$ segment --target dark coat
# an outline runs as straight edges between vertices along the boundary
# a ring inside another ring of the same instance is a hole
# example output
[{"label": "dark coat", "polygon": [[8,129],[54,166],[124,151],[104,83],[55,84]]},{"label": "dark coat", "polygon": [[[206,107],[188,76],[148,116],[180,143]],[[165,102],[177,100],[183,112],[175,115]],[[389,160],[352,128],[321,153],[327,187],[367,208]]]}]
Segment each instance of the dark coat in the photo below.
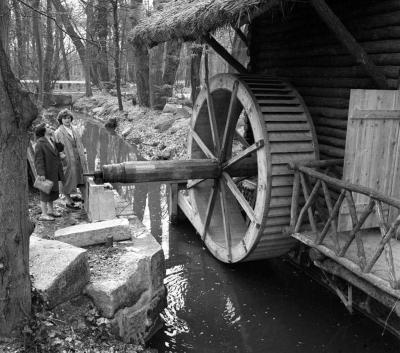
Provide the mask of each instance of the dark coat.
[{"label": "dark coat", "polygon": [[54,149],[45,137],[40,137],[37,141],[35,148],[35,164],[38,176],[45,176],[45,178],[52,181],[53,183],[52,193],[59,193],[59,185],[58,181],[64,181],[64,176],[60,157],[59,156],[59,151],[62,150],[62,146],[58,145]]}]

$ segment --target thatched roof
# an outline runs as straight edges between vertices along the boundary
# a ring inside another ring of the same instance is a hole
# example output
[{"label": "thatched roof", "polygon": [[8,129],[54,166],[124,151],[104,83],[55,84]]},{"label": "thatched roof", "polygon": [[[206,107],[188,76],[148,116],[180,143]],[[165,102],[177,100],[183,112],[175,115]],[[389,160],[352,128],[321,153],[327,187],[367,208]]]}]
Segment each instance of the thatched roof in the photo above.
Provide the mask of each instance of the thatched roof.
[{"label": "thatched roof", "polygon": [[241,25],[255,16],[269,9],[278,4],[282,3],[282,0],[175,0],[171,0],[162,11],[157,11],[149,17],[145,18],[135,27],[130,36],[130,40],[136,43],[144,43],[150,46],[173,39],[182,39],[188,41],[193,41],[210,32],[214,32],[218,28],[231,24],[236,25]]}]

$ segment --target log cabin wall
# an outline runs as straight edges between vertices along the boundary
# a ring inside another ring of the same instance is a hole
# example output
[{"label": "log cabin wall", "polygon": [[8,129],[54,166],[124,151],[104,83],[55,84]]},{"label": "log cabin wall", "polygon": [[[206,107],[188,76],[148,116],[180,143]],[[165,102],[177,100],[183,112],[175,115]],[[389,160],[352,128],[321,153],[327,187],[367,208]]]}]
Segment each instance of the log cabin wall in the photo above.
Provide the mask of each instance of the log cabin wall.
[{"label": "log cabin wall", "polygon": [[[250,71],[275,75],[292,83],[302,96],[311,113],[317,132],[321,159],[340,158],[344,156],[350,88],[376,89],[376,86],[362,67],[358,65],[318,16],[310,4],[297,2],[283,11],[263,15],[254,20],[249,30],[250,38]],[[327,3],[369,55],[372,61],[383,71],[386,76],[390,89],[397,89],[400,64],[400,1],[385,0],[381,1],[363,0],[334,0]]]}]

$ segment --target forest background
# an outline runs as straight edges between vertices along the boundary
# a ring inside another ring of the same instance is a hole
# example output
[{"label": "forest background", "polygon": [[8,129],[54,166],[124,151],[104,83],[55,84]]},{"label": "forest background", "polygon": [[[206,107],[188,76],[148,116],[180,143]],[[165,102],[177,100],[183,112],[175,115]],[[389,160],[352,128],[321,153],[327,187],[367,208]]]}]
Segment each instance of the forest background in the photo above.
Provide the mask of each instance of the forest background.
[{"label": "forest background", "polygon": [[[132,91],[139,105],[161,110],[171,95],[185,87],[191,87],[191,103],[201,88],[202,62],[207,55],[210,76],[218,72],[227,72],[229,66],[201,43],[185,43],[178,41],[171,41],[152,48],[132,46],[130,35],[141,19],[166,6],[173,6],[174,1],[110,0],[0,0],[0,127],[0,338],[18,335],[31,310],[32,303],[29,270],[29,237],[35,227],[28,218],[27,150],[32,123],[51,103],[52,92],[57,81],[85,81],[85,95],[91,97],[95,91],[112,92],[118,96],[119,110],[123,111],[122,92]],[[233,30],[226,29],[214,35],[224,47],[235,52],[240,41]]]}]

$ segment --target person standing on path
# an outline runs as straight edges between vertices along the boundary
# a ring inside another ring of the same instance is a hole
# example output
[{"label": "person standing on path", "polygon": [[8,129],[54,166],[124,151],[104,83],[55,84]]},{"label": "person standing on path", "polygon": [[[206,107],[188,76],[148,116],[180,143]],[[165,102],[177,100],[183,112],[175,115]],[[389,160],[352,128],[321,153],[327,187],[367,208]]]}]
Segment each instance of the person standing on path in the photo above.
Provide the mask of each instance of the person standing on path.
[{"label": "person standing on path", "polygon": [[57,119],[60,125],[55,133],[56,140],[64,145],[65,158],[63,160],[63,167],[65,178],[63,185],[63,193],[66,199],[66,207],[73,209],[79,209],[79,206],[74,203],[71,197],[71,192],[75,192],[78,186],[83,197],[85,194],[85,182],[83,173],[88,171],[87,163],[83,145],[79,135],[71,124],[73,119],[73,115],[71,111],[67,109],[63,109],[58,114]]},{"label": "person standing on path", "polygon": [[35,161],[35,165],[39,179],[43,180],[47,179],[53,181],[53,187],[49,194],[40,191],[40,205],[42,213],[38,220],[45,221],[54,221],[55,217],[59,217],[62,215],[54,210],[53,203],[59,196],[59,181],[64,181],[64,176],[60,156],[60,152],[62,152],[62,145],[55,142],[54,137],[54,131],[43,123],[36,127],[35,132],[37,140],[34,157]]}]

